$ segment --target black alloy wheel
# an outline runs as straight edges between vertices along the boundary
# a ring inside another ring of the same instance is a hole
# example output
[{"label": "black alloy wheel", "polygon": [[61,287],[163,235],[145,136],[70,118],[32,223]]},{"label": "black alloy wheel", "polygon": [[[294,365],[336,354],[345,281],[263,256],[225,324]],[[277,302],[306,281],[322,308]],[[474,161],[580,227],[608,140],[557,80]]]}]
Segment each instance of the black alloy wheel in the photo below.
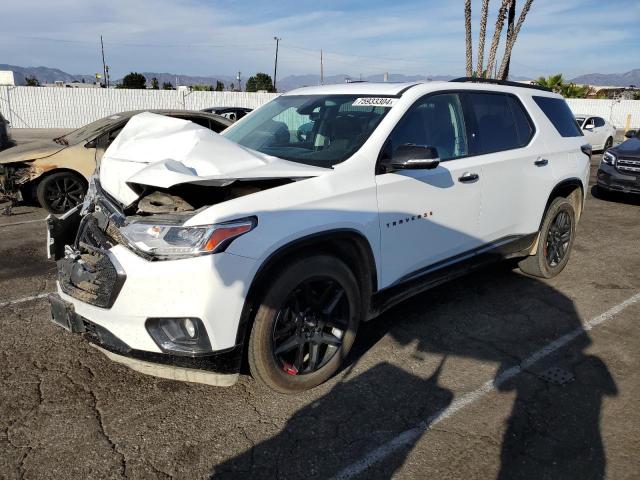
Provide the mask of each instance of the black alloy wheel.
[{"label": "black alloy wheel", "polygon": [[545,257],[549,266],[553,268],[560,264],[563,260],[568,252],[572,231],[572,221],[568,212],[564,211],[558,212],[550,226],[547,236],[545,250]]},{"label": "black alloy wheel", "polygon": [[42,179],[37,188],[37,198],[41,205],[48,211],[55,214],[60,214],[65,212],[82,203],[86,192],[86,182],[79,176],[70,172],[62,172],[53,174]]},{"label": "black alloy wheel", "polygon": [[260,383],[275,391],[289,394],[310,389],[324,382],[337,372],[353,345],[364,308],[359,284],[350,268],[340,259],[324,253],[311,253],[303,256],[285,259],[272,267],[260,281],[264,286],[251,328],[247,350],[247,358],[252,376]]},{"label": "black alloy wheel", "polygon": [[349,305],[344,288],[331,278],[314,278],[303,282],[292,292],[277,312],[273,330],[273,352],[277,363],[284,372],[290,375],[304,375],[318,371],[330,361],[342,345],[342,339],[349,323]]}]

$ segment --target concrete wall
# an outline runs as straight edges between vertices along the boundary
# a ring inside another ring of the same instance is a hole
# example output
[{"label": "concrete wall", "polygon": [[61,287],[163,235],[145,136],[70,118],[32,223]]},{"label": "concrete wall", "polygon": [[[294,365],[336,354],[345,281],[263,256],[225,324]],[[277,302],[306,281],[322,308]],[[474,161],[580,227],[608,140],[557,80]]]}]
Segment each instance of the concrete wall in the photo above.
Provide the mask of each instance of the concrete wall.
[{"label": "concrete wall", "polygon": [[[207,107],[220,106],[241,106],[251,108],[256,108],[276,97],[278,94],[235,92],[197,92],[149,90],[103,89],[43,88],[22,86],[14,87],[0,86],[0,112],[11,121],[13,128],[76,128],[113,113],[130,110],[160,108],[199,110]],[[618,129],[626,126],[627,116],[631,115],[630,128],[640,128],[640,101],[628,100],[619,101],[582,99],[567,99],[568,103],[574,113],[598,115],[610,120]]]},{"label": "concrete wall", "polygon": [[0,112],[10,120],[13,128],[76,128],[108,115],[124,111],[142,109],[175,109],[198,110],[209,107],[220,106],[238,106],[250,108],[257,108],[277,96],[277,94],[236,92],[200,92],[152,90],[106,89],[44,88],[20,86],[16,87],[0,87]]}]

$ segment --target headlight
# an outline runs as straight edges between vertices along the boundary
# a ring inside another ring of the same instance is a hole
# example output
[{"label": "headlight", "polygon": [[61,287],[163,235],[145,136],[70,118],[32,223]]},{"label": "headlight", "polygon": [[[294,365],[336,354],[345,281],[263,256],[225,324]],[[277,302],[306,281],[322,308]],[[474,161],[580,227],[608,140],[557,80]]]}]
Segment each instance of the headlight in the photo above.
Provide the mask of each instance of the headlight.
[{"label": "headlight", "polygon": [[164,259],[172,259],[216,253],[224,250],[233,240],[255,228],[258,220],[254,217],[234,221],[205,226],[189,227],[138,222],[127,225],[120,230],[124,237],[130,242],[131,246],[147,254]]},{"label": "headlight", "polygon": [[616,159],[616,155],[608,151],[606,151],[605,153],[604,151],[602,158],[602,162],[609,165],[615,165]]}]

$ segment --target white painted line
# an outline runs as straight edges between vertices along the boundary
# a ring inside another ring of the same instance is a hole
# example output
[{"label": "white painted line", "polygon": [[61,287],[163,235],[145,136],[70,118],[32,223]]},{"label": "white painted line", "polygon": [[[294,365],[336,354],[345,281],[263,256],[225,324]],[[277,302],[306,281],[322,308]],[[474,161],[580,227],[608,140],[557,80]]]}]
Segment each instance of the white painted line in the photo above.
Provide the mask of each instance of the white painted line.
[{"label": "white painted line", "polygon": [[46,297],[51,293],[44,293],[38,295],[25,297],[5,302],[0,303],[0,308],[16,304],[18,304],[34,300],[41,299]]},{"label": "white painted line", "polygon": [[46,218],[44,219],[28,220],[24,221],[11,223],[5,224],[0,224],[0,228],[27,224],[43,222],[46,221]]},{"label": "white painted line", "polygon": [[640,302],[640,292],[631,297],[598,316],[591,319],[581,326],[550,343],[527,358],[519,365],[506,370],[494,379],[487,382],[477,389],[452,402],[450,406],[435,413],[410,429],[405,431],[393,439],[372,451],[358,461],[338,472],[334,479],[339,480],[352,478],[360,474],[376,463],[382,460],[400,448],[414,445],[423,433],[431,427],[448,418],[464,408],[480,399],[495,389],[495,387],[513,378],[532,365],[559,349],[563,347],[579,336],[608,321],[633,304]]}]

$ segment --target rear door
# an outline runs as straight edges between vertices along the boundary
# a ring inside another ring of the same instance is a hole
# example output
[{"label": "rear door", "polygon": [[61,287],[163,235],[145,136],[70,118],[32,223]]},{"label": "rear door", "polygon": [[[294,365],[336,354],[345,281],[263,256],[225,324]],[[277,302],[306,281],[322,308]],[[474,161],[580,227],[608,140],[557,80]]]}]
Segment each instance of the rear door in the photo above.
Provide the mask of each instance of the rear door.
[{"label": "rear door", "polygon": [[478,160],[468,157],[468,143],[461,100],[457,93],[441,93],[428,95],[417,101],[407,112],[394,129],[381,152],[381,160],[390,158],[397,147],[404,144],[431,146],[437,148],[441,162],[435,169],[393,171],[379,170],[376,179],[381,234],[382,288],[439,267],[439,263],[470,251],[479,245],[477,231],[483,176]]},{"label": "rear door", "polygon": [[479,220],[479,237],[484,244],[501,243],[516,240],[518,236],[529,234],[538,230],[527,221],[532,202],[543,195],[551,177],[549,161],[545,156],[546,146],[543,141],[535,135],[535,127],[523,104],[515,95],[502,92],[469,92],[464,95],[471,141],[470,145],[471,151],[482,165],[483,170],[482,187],[482,209]]}]

